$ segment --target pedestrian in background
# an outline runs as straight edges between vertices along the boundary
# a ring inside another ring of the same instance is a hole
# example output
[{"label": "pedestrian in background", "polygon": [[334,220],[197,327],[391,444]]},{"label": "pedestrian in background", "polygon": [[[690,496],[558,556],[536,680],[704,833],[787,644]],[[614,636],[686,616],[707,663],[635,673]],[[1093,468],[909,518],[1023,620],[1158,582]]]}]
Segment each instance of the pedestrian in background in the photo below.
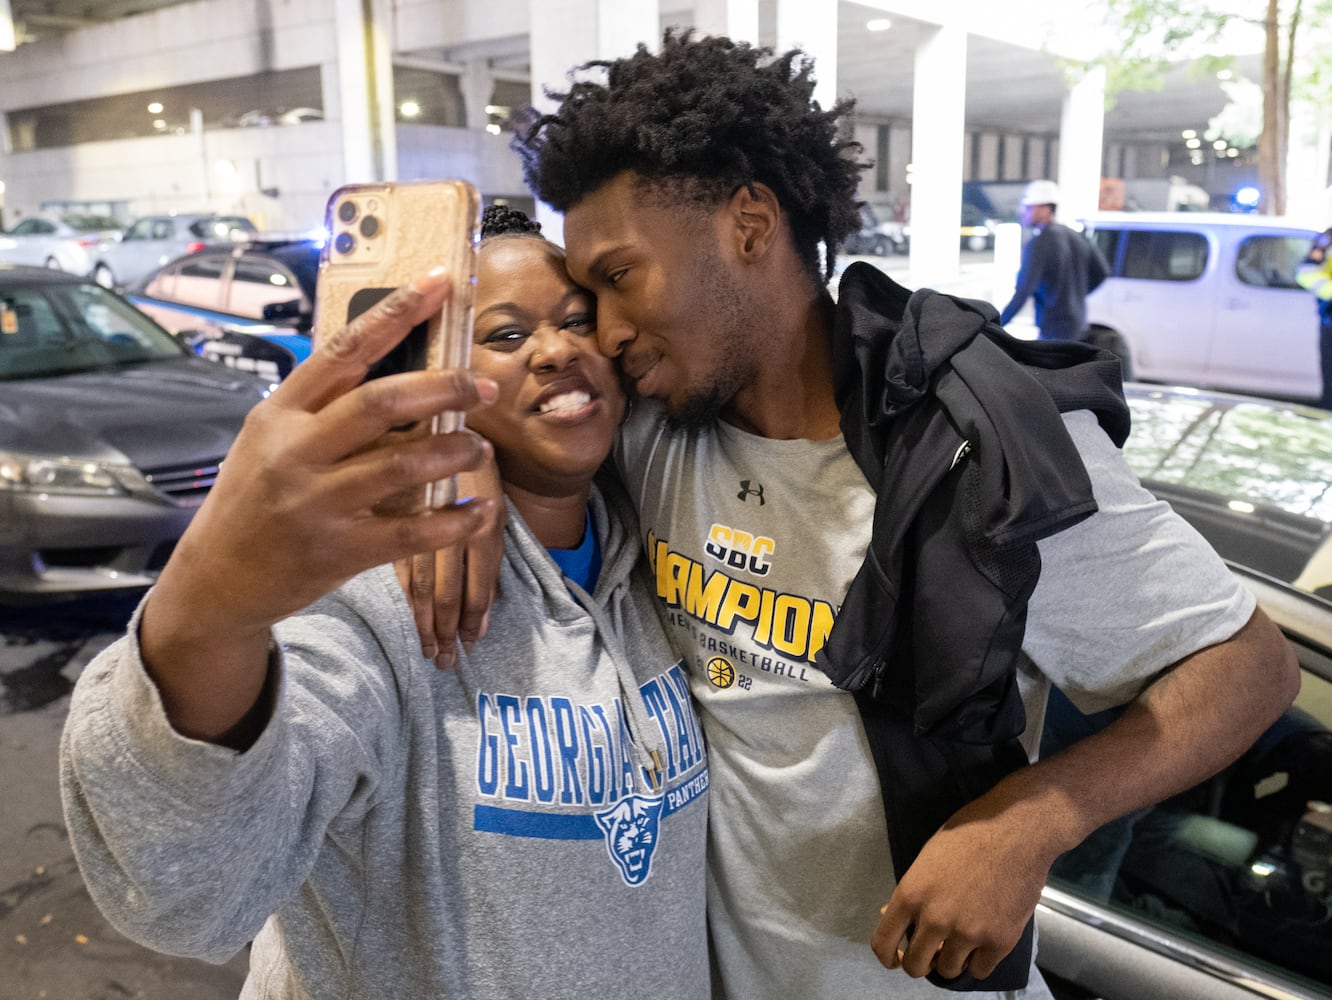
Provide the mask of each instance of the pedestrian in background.
[{"label": "pedestrian in background", "polygon": [[1036,229],[1036,235],[1025,244],[1014,295],[1002,312],[1000,322],[1004,325],[1009,323],[1030,297],[1034,299],[1036,324],[1043,340],[1087,340],[1086,296],[1101,284],[1108,272],[1108,266],[1097,248],[1080,233],[1054,221],[1059,195],[1058,185],[1048,180],[1036,180],[1026,186],[1020,205],[1022,225]]},{"label": "pedestrian in background", "polygon": [[1300,285],[1314,293],[1316,298],[1320,332],[1319,341],[1322,378],[1322,384],[1319,404],[1322,408],[1332,410],[1332,259],[1327,252],[1332,242],[1332,226],[1314,238],[1308,254],[1297,270],[1296,278]]}]

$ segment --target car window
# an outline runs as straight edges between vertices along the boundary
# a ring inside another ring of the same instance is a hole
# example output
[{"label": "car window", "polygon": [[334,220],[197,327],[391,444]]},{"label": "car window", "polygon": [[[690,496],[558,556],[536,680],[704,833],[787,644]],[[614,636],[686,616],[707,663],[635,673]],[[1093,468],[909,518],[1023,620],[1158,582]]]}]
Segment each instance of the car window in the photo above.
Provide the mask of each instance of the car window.
[{"label": "car window", "polygon": [[169,219],[154,220],[149,238],[156,240],[169,240],[174,238],[174,223]]},{"label": "car window", "polygon": [[152,234],[156,221],[152,219],[143,219],[134,223],[123,236],[124,240],[143,240],[152,238]]},{"label": "car window", "polygon": [[[1187,792],[1099,829],[1078,848],[1058,858],[1050,874],[1053,886],[1109,908],[1171,937],[1231,953],[1248,965],[1291,978],[1332,986],[1332,950],[1326,946],[1332,921],[1332,805],[1324,805],[1332,799],[1332,684],[1306,667],[1296,703],[1230,768]],[[1081,716],[1057,691],[1052,698],[1041,749],[1044,755],[1107,723],[1109,715]]]},{"label": "car window", "polygon": [[1242,283],[1258,287],[1293,289],[1301,288],[1295,280],[1295,271],[1308,250],[1309,240],[1303,237],[1259,235],[1245,238],[1238,248],[1236,260],[1236,276]]},{"label": "car window", "polygon": [[71,215],[63,217],[63,221],[72,228],[81,232],[93,232],[105,230],[115,230],[121,228],[119,223],[110,217],[95,215]]},{"label": "car window", "polygon": [[188,227],[191,234],[201,239],[232,239],[234,233],[257,232],[256,227],[249,219],[238,216],[224,216],[196,220]]},{"label": "car window", "polygon": [[0,289],[0,379],[31,378],[182,356],[183,350],[173,337],[127,303],[96,285],[89,283]]},{"label": "car window", "polygon": [[1109,265],[1113,274],[1118,254],[1118,249],[1121,236],[1121,230],[1115,229],[1106,229],[1098,228],[1091,233],[1091,241],[1095,245]]},{"label": "car window", "polygon": [[14,235],[44,235],[56,232],[56,226],[47,220],[32,218],[23,221],[16,225],[11,232]]},{"label": "car window", "polygon": [[245,257],[237,260],[230,291],[228,311],[237,315],[258,319],[263,318],[263,307],[270,304],[302,299],[302,294],[294,276],[283,267],[267,260],[255,257]]},{"label": "car window", "polygon": [[1198,279],[1205,270],[1208,258],[1208,242],[1201,233],[1188,232],[1131,230],[1125,233],[1125,246],[1122,276],[1126,278],[1174,281],[1189,281]]},{"label": "car window", "polygon": [[196,278],[203,278],[217,280],[221,278],[228,262],[228,258],[212,256],[192,257],[180,265],[177,272],[181,277]]}]

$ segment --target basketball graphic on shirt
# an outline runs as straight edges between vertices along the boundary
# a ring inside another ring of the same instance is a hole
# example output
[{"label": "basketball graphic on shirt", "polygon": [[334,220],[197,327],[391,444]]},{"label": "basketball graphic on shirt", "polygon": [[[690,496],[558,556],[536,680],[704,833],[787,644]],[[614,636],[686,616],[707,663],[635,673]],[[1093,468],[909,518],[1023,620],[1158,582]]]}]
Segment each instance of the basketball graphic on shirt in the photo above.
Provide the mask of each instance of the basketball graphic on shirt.
[{"label": "basketball graphic on shirt", "polygon": [[709,659],[706,667],[707,675],[710,682],[718,688],[725,689],[734,685],[736,677],[735,669],[732,663],[724,657],[717,656]]}]

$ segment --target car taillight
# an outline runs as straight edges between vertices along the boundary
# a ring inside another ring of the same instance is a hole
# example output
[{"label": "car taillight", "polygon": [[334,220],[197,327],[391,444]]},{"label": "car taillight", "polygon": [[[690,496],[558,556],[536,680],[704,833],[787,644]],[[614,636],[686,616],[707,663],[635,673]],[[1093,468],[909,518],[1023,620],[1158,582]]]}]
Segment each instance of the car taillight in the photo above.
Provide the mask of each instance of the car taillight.
[{"label": "car taillight", "polygon": [[188,244],[185,249],[185,254],[191,254],[202,250],[206,247],[204,242],[196,241]]},{"label": "car taillight", "polygon": [[95,238],[85,238],[76,240],[77,245],[84,248],[92,247],[98,245],[100,241],[99,239],[94,237]]}]

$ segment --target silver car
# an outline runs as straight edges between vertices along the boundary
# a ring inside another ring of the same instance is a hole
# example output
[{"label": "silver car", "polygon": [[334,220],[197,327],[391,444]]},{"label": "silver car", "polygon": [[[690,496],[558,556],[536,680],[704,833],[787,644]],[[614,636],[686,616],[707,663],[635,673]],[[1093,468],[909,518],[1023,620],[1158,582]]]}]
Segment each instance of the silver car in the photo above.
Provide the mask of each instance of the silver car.
[{"label": "silver car", "polygon": [[218,469],[249,410],[271,389],[271,382],[193,355],[181,343],[114,293],[88,280],[49,270],[0,264],[0,603],[16,604],[149,586],[210,488]]},{"label": "silver car", "polygon": [[91,275],[104,288],[122,288],[137,282],[150,272],[175,258],[209,246],[243,240],[258,231],[253,222],[244,216],[209,214],[163,214],[143,217],[135,221],[119,240],[105,241],[98,246]]},{"label": "silver car", "polygon": [[[1055,863],[1038,912],[1040,964],[1058,998],[1209,1000],[1332,998],[1332,413],[1238,396],[1144,386],[1128,387],[1134,427],[1124,453],[1144,484],[1203,534],[1284,632],[1302,667],[1302,688],[1293,706],[1231,767],[1183,794],[1103,828]],[[1056,692],[1047,715],[1041,753],[1052,752],[1108,722],[1108,715],[1083,717]]]},{"label": "silver car", "polygon": [[34,216],[23,220],[7,232],[0,233],[0,262],[42,266],[81,275],[91,274],[97,245],[119,238],[123,227],[114,218],[90,214],[67,214],[59,217]]}]

